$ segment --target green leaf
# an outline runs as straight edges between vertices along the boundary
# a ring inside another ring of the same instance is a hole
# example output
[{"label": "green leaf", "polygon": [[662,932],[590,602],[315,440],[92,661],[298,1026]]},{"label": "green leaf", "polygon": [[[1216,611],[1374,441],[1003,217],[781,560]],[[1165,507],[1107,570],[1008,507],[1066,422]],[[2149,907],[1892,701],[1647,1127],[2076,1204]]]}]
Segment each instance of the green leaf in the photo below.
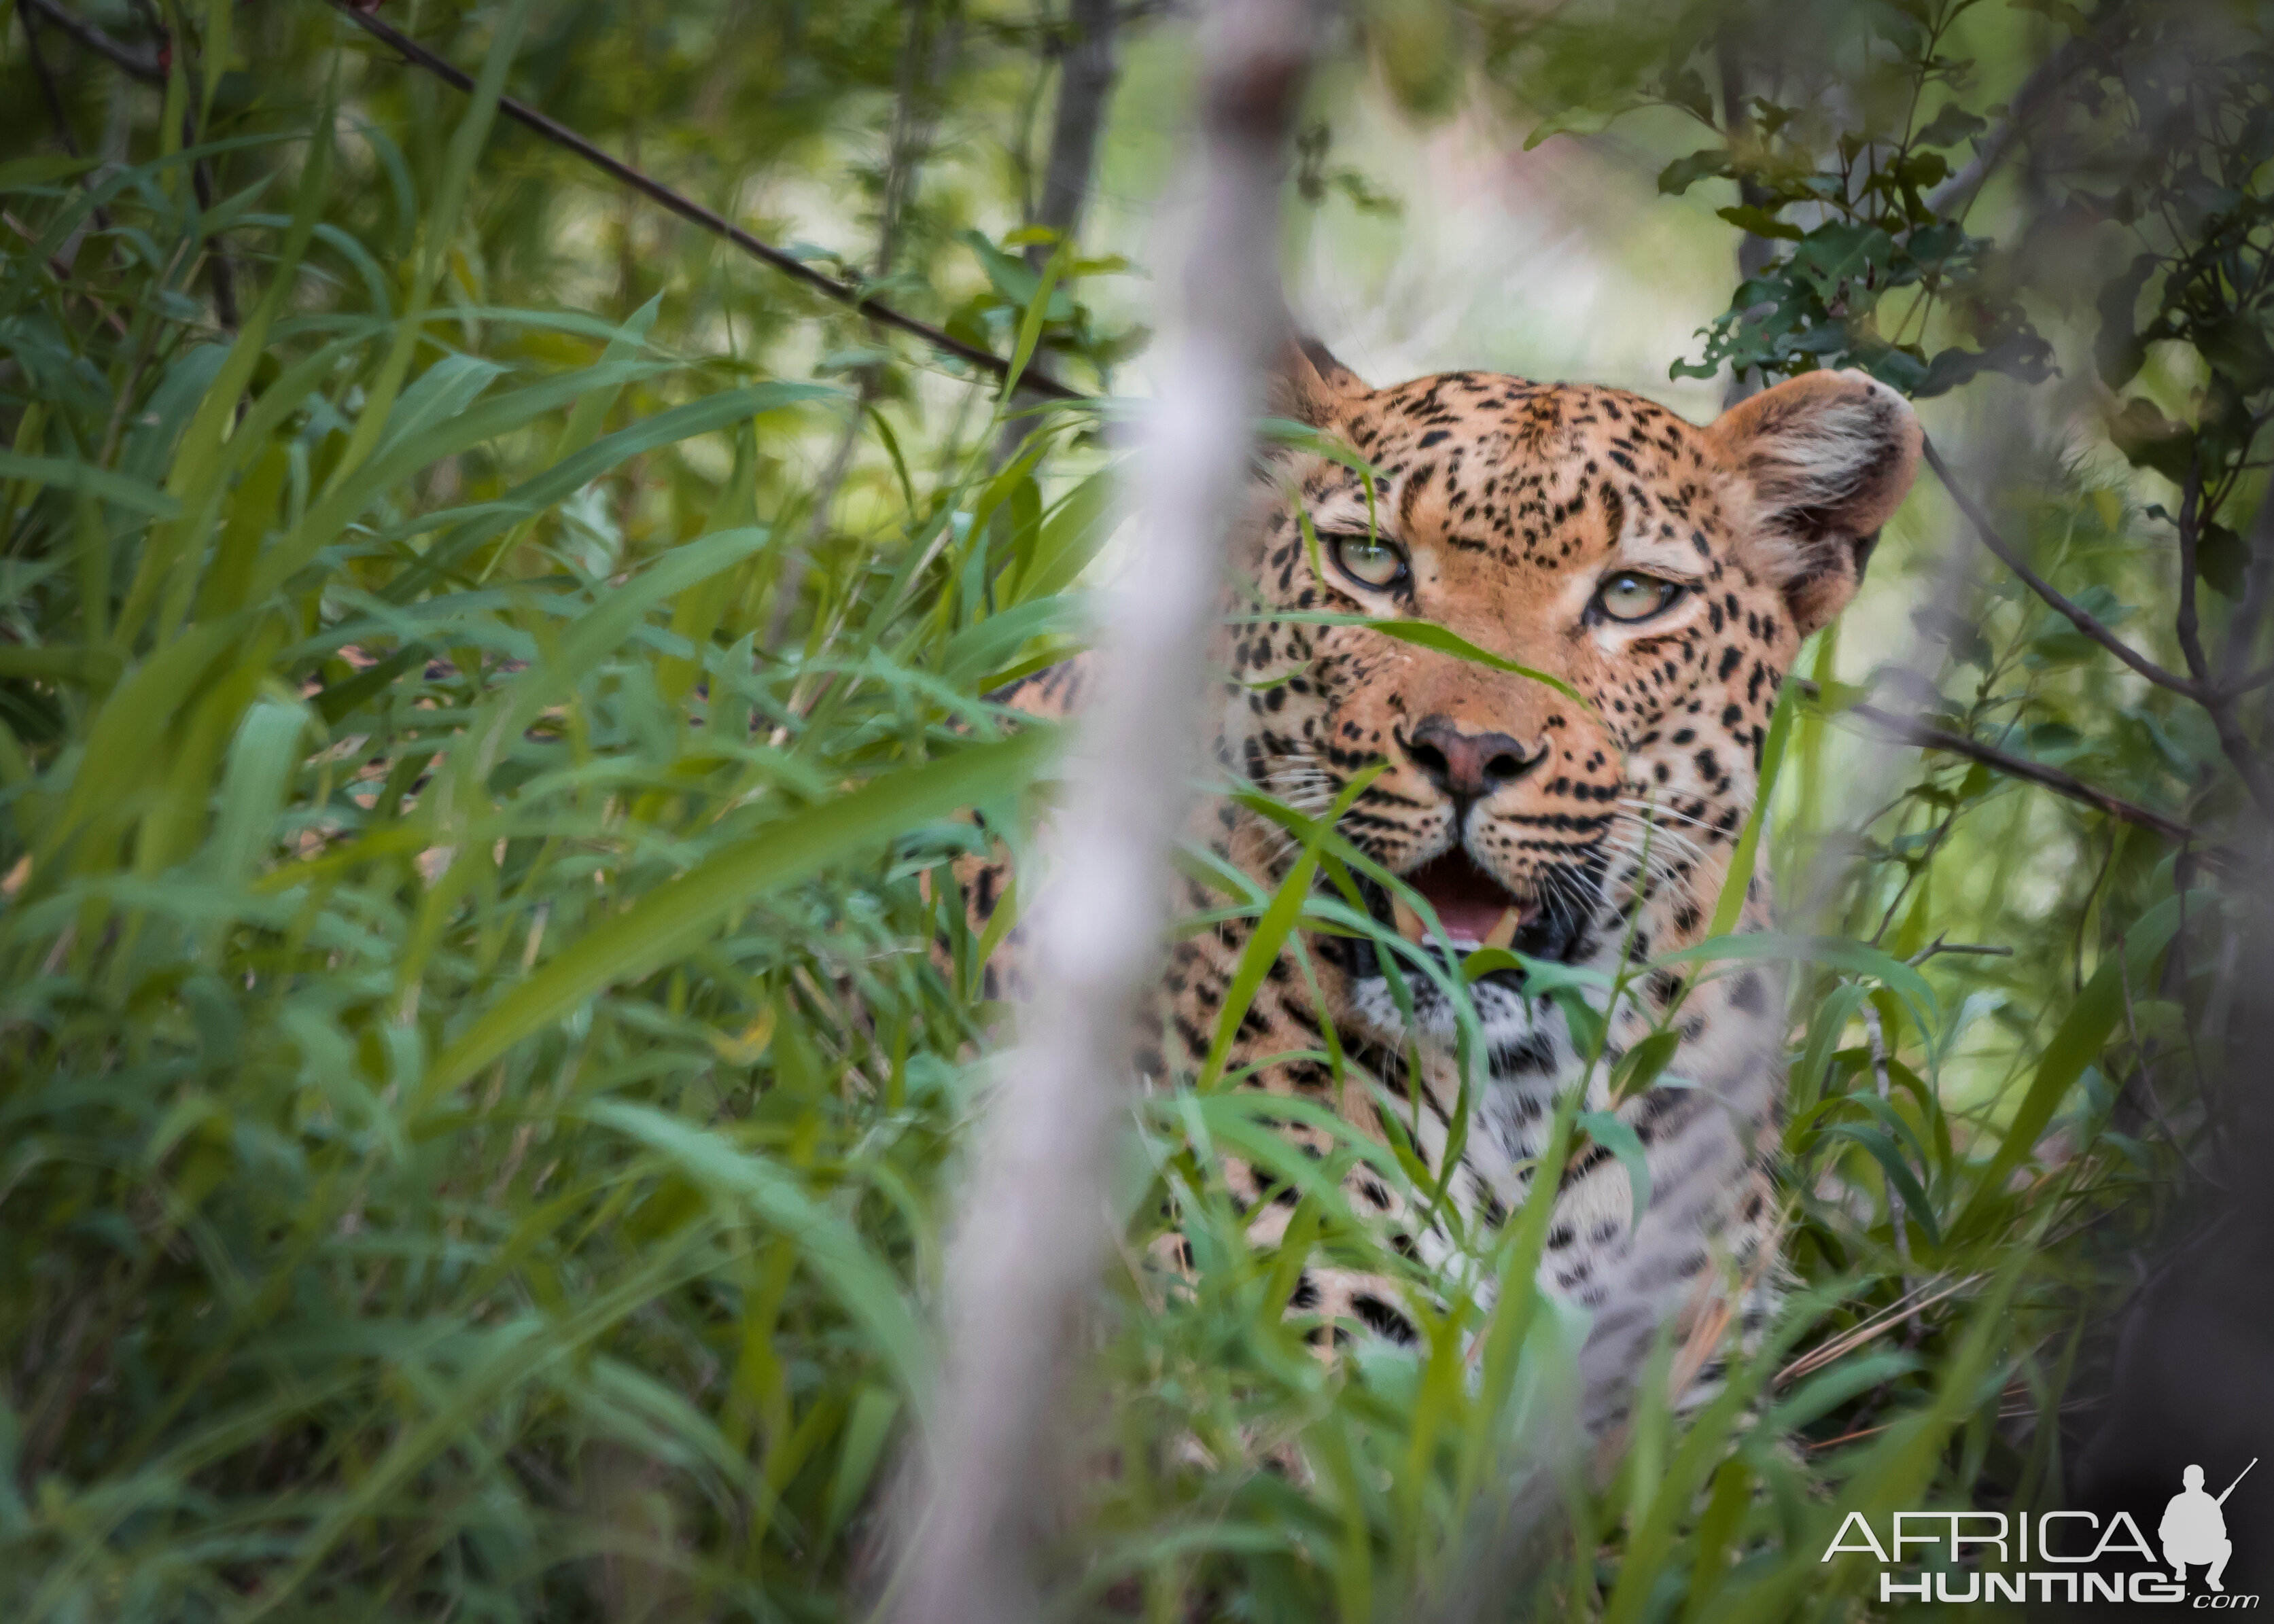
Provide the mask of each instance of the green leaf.
[{"label": "green leaf", "polygon": [[2250,548],[2240,533],[2213,521],[2203,525],[2196,547],[2196,566],[2200,578],[2230,600],[2240,598],[2244,591]]},{"label": "green leaf", "polygon": [[[484,544],[518,523],[526,523],[632,457],[801,402],[844,400],[843,393],[825,386],[772,382],[719,392],[643,417],[573,452],[564,451],[542,471],[480,508],[479,515],[451,526],[419,560],[388,585],[383,595],[392,602],[405,603],[438,583]],[[553,405],[576,402],[559,445],[565,447],[573,441],[590,404],[612,400],[627,378],[613,363],[603,363],[584,391],[571,386],[553,393]]]},{"label": "green leaf", "polygon": [[307,566],[389,487],[436,462],[521,428],[568,405],[593,387],[670,370],[665,364],[626,361],[608,363],[573,374],[546,380],[479,402],[458,417],[390,446],[385,453],[360,462],[351,473],[335,472],[319,500],[311,504],[298,523],[260,558],[248,596],[256,600],[267,596]]},{"label": "green leaf", "polygon": [[97,166],[101,159],[55,154],[27,156],[0,163],[0,192],[11,192],[50,186],[56,182],[79,176]]},{"label": "green leaf", "polygon": [[576,1115],[637,1142],[663,1156],[698,1183],[743,1203],[795,1244],[817,1282],[833,1295],[874,1340],[907,1393],[922,1406],[929,1403],[932,1385],[929,1346],[919,1319],[895,1276],[846,1220],[808,1197],[791,1170],[742,1151],[723,1135],[634,1101],[604,1099],[582,1107]]},{"label": "green leaf", "polygon": [[1988,121],[1954,101],[1946,104],[1931,119],[1913,132],[1912,140],[1915,145],[1948,147],[1980,133],[1988,128]]},{"label": "green leaf", "polygon": [[1885,1351],[1841,1361],[1805,1381],[1791,1397],[1778,1404],[1772,1413],[1771,1427],[1779,1433],[1799,1431],[1860,1395],[1921,1368],[1917,1356],[1904,1351]]},{"label": "green leaf", "polygon": [[2135,465],[2152,470],[2180,485],[2185,481],[2195,455],[2195,436],[2185,425],[2166,417],[2153,402],[2142,396],[2128,400],[2109,421],[2110,436],[2116,445]]},{"label": "green leaf", "polygon": [[1558,113],[1540,122],[1527,134],[1523,143],[1523,150],[1529,152],[1556,135],[1567,133],[1593,134],[1600,132],[1628,109],[1625,106],[1598,106],[1575,102]]},{"label": "green leaf", "polygon": [[822,1524],[822,1537],[825,1540],[837,1533],[862,1507],[901,1406],[900,1397],[882,1387],[864,1386],[855,1397],[848,1415]]},{"label": "green leaf", "polygon": [[1051,310],[1053,294],[1070,258],[1073,245],[1070,241],[1062,243],[1045,263],[1020,320],[1011,359],[1000,393],[1000,399],[1007,404],[1033,355]]},{"label": "green leaf", "polygon": [[646,615],[670,598],[743,560],[769,543],[772,533],[764,527],[742,527],[713,533],[674,550],[609,592],[562,631],[556,652],[538,661],[481,704],[457,747],[456,766],[462,791],[483,784],[512,745],[546,708],[571,692],[583,676],[621,644]]},{"label": "green leaf", "polygon": [[1726,148],[1715,147],[1699,150],[1669,163],[1660,174],[1657,183],[1658,192],[1667,195],[1682,195],[1698,180],[1711,177],[1726,177],[1731,173],[1729,155]]},{"label": "green leaf", "polygon": [[1621,1058],[1612,1074],[1611,1091],[1614,1100],[1623,1100],[1649,1089],[1671,1061],[1682,1041],[1679,1033],[1668,1030],[1652,1033],[1630,1047]]},{"label": "green leaf", "polygon": [[1985,372],[1994,372],[2034,383],[2044,381],[2053,374],[2052,344],[2035,333],[2010,333],[1977,351],[1952,347],[1938,352],[1911,392],[1919,398],[1929,398],[1948,392]]},{"label": "green leaf", "polygon": [[1343,788],[1329,808],[1307,830],[1300,852],[1247,939],[1217,1017],[1212,1043],[1194,1085],[1197,1092],[1208,1093],[1221,1079],[1224,1064],[1255,996],[1284,948],[1308,898],[1320,859],[1320,845],[1358,797],[1389,764],[1384,760],[1360,770]]},{"label": "green leaf", "polygon": [[1395,639],[1542,683],[1592,712],[1593,708],[1578,691],[1563,680],[1484,650],[1439,623],[1405,619],[1387,619],[1321,612],[1274,611],[1268,615],[1232,617],[1235,623],[1248,623],[1263,620],[1312,624],[1365,626]]},{"label": "green leaf", "polygon": [[1118,517],[1118,470],[1106,468],[1087,477],[1050,511],[1038,533],[1031,561],[1010,594],[1013,602],[1050,596],[1071,586],[1103,545]]},{"label": "green leaf", "polygon": [[1719,217],[1752,235],[1766,238],[1800,242],[1805,234],[1800,227],[1779,218],[1768,209],[1754,205],[1736,205],[1716,210]]},{"label": "green leaf", "polygon": [[1757,860],[1760,838],[1782,763],[1791,728],[1797,689],[1788,683],[1779,693],[1763,746],[1755,801],[1727,869],[1708,929],[1709,937],[1727,937],[1741,919]]},{"label": "green leaf", "polygon": [[1924,1028],[1931,1028],[1939,1004],[1930,985],[1915,967],[1864,943],[1829,936],[1803,936],[1770,932],[1713,936],[1690,948],[1666,954],[1652,961],[1654,966],[1733,959],[1811,962],[1879,981],[1911,1005]]},{"label": "green leaf", "polygon": [[147,482],[75,460],[28,456],[0,450],[0,477],[18,478],[65,491],[84,493],[152,517],[171,518],[182,511],[178,500]]},{"label": "green leaf", "polygon": [[125,670],[124,659],[110,648],[70,645],[28,647],[0,642],[0,676],[26,677],[46,681],[64,681],[105,693],[117,683]]},{"label": "green leaf", "polygon": [[2079,38],[2088,38],[2093,31],[2092,22],[2079,7],[2067,0],[2007,0],[2013,9],[2037,13],[2056,20]]},{"label": "green leaf", "polygon": [[1942,1244],[1931,1204],[1914,1171],[1886,1132],[1853,1124],[1836,1124],[1823,1129],[1826,1136],[1845,1138],[1863,1147],[1879,1164],[1901,1200],[1907,1219],[1918,1222],[1931,1244],[1938,1247]]},{"label": "green leaf", "polygon": [[396,324],[391,345],[367,391],[366,400],[324,492],[328,498],[361,470],[382,437],[422,336],[433,290],[455,244],[471,178],[494,120],[497,106],[527,23],[531,0],[508,0],[496,15],[482,68],[451,136],[431,209],[421,222],[421,252],[412,280],[408,312]]},{"label": "green leaf", "polygon": [[2125,272],[2105,284],[2096,301],[2100,324],[2095,344],[2096,363],[2104,382],[2112,389],[2121,389],[2137,374],[2145,360],[2147,345],[2137,331],[2136,313],[2139,298],[2149,279],[2157,273],[2162,261],[2151,252],[2137,255]]}]

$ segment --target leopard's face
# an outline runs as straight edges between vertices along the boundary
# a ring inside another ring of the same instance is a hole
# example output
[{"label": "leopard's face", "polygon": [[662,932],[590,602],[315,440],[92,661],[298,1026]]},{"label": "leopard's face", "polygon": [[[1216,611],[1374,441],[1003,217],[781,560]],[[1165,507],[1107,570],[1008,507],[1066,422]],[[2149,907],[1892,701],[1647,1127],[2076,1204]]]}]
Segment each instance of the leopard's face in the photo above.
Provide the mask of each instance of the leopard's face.
[{"label": "leopard's face", "polygon": [[[1377,470],[1374,503],[1356,471],[1315,454],[1286,458],[1243,530],[1245,575],[1261,600],[1234,639],[1224,730],[1238,769],[1260,788],[1316,814],[1365,770],[1380,769],[1340,818],[1340,831],[1430,903],[1443,936],[1377,887],[1368,903],[1412,940],[1512,947],[1532,957],[1580,962],[1681,947],[1701,934],[1757,789],[1759,756],[1776,696],[1801,641],[1852,595],[1872,538],[1908,485],[1916,454],[1916,424],[1899,396],[1858,374],[1818,374],[1782,386],[1703,429],[1623,391],[1455,372],[1374,392],[1315,350],[1295,354],[1276,403],[1346,442]],[[1539,676],[1497,668],[1367,626],[1275,618],[1288,613],[1426,622]],[[1381,966],[1363,946],[1348,959],[1362,1010]]]}]

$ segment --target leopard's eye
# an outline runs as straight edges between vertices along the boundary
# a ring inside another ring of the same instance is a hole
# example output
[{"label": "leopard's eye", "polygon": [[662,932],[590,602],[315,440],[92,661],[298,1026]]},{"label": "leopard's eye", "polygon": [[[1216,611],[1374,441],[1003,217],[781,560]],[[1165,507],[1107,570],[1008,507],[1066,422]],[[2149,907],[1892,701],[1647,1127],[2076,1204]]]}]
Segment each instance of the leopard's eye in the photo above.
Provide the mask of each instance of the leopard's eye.
[{"label": "leopard's eye", "polygon": [[1411,575],[1408,561],[1402,549],[1379,536],[1348,535],[1332,538],[1330,545],[1336,565],[1356,583],[1374,590],[1387,590],[1398,585]]},{"label": "leopard's eye", "polygon": [[1646,620],[1666,609],[1679,598],[1684,589],[1676,583],[1632,571],[1620,571],[1610,575],[1599,589],[1595,601],[1606,616],[1613,620],[1630,622]]}]

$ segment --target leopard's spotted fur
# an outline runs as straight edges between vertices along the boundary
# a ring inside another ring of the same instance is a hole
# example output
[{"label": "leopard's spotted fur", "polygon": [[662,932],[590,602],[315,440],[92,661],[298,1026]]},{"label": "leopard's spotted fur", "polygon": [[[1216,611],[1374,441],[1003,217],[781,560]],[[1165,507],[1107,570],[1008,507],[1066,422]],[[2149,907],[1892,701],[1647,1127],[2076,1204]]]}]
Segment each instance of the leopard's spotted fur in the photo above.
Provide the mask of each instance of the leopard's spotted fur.
[{"label": "leopard's spotted fur", "polygon": [[[1278,456],[1235,532],[1232,575],[1263,609],[1429,620],[1495,654],[1558,677],[1587,699],[1359,626],[1232,616],[1218,650],[1224,677],[1212,714],[1220,760],[1233,776],[1310,812],[1322,811],[1362,768],[1388,764],[1339,821],[1339,831],[1391,872],[1407,874],[1457,845],[1532,912],[1515,945],[1532,955],[1608,971],[1699,940],[1751,804],[1770,713],[1801,640],[1845,605],[1879,530],[1909,487],[1919,450],[1916,422],[1901,397],[1859,373],[1812,373],[1758,395],[1703,430],[1631,393],[1458,372],[1374,391],[1309,342],[1290,347],[1271,403],[1352,446],[1379,471],[1377,524],[1410,558],[1411,580],[1391,591],[1367,589],[1306,544],[1288,496],[1297,492],[1325,549],[1369,528],[1365,487],[1351,468],[1309,452]],[[1599,1145],[1574,1160],[1557,1197],[1542,1278],[1593,1312],[1590,1367],[1615,1383],[1631,1372],[1668,1314],[1685,1315],[1697,1342],[1716,1341],[1729,1310],[1710,1282],[1759,1274],[1774,1223],[1762,1155],[1779,1109],[1781,996],[1771,972],[1758,966],[1682,982],[1657,971],[1612,1018],[1608,1061],[1668,1019],[1680,1042],[1660,1082],[1617,1106],[1647,1150],[1652,1199],[1636,1225],[1625,1168]],[[1422,1155],[1440,1173],[1459,1092],[1449,1003],[1423,978],[1409,975],[1417,1033],[1408,1032],[1372,945],[1321,934],[1300,938],[1324,998],[1315,1002],[1292,946],[1273,967],[1240,1031],[1232,1065],[1264,1063],[1245,1086],[1329,1101],[1370,1134],[1382,1132],[1373,1099],[1315,1061],[1269,1057],[1322,1049],[1321,1021],[1418,1117]],[[1523,1199],[1556,1100],[1580,1064],[1562,1016],[1505,972],[1472,989],[1486,1042],[1452,1192],[1465,1218],[1495,1223]],[[1139,1060],[1156,1079],[1199,1068],[1250,929],[1242,921],[1176,943],[1163,980],[1163,1041]],[[1294,1309],[1403,1340],[1414,1333],[1391,1284],[1316,1267],[1296,1287]],[[1200,831],[1217,852],[1269,889],[1284,875],[1291,845],[1269,820],[1224,799],[1206,808]],[[1357,1168],[1346,1192],[1433,1267],[1455,1250],[1447,1235],[1420,1229],[1384,1182]],[[1685,590],[1657,616],[1630,624],[1607,617],[1594,594],[1615,570],[1638,570]],[[1284,1231],[1297,1197],[1235,1162],[1226,1174],[1262,1244]],[[1086,670],[1078,661],[1036,676],[1004,697],[1035,711],[1078,710]],[[1498,771],[1455,772],[1424,735],[1459,755],[1478,736],[1499,735]],[[975,867],[964,876],[975,925],[983,928],[1005,889],[999,870]],[[1768,897],[1755,880],[1740,929],[1767,928]],[[1333,1150],[1325,1134],[1299,1125],[1284,1131],[1320,1155]],[[1590,1401],[1600,1421],[1621,1401],[1605,1392]],[[1609,1104],[1599,1065],[1587,1106]],[[1193,885],[1189,907],[1222,903]],[[1016,980],[1013,956],[990,972]]]}]

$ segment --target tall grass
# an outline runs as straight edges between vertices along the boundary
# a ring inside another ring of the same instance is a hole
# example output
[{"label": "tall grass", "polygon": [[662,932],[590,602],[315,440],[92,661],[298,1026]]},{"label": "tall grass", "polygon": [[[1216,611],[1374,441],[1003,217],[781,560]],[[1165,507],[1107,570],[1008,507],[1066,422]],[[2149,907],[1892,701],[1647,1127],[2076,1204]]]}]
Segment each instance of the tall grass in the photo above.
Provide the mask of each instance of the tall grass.
[{"label": "tall grass", "polygon": [[[10,208],[33,232],[0,273],[5,594],[0,594],[0,1612],[11,1620],[841,1618],[892,1575],[859,1575],[881,1475],[930,1400],[942,1219],[998,1026],[944,862],[980,838],[961,808],[1011,830],[1047,784],[1054,739],[980,696],[1080,635],[1079,583],[1109,512],[1081,410],[1040,418],[1021,456],[994,465],[995,436],[865,416],[885,508],[857,544],[821,548],[786,643],[766,647],[775,590],[813,532],[774,458],[860,410],[851,392],[672,348],[649,305],[625,318],[471,304],[452,261],[523,7],[507,9],[397,272],[333,222],[335,116],[103,171],[35,158],[0,170]],[[1826,698],[1796,710],[1772,859],[1835,876],[1793,941],[1792,1100],[1782,1145],[1794,1291],[1778,1328],[1701,1412],[1668,1414],[1662,1356],[1606,1476],[1562,1429],[1577,1323],[1530,1287],[1546,1207],[1472,1244],[1501,1293],[1416,1292],[1421,1346],[1318,1361],[1285,1306],[1311,1253],[1409,1274],[1242,1094],[1208,1082],[1144,1101],[1111,1199],[1128,1223],[1123,1261],[1102,1284],[1076,1452],[1093,1462],[1057,1559],[1060,1613],[1360,1620],[1428,1608],[1477,1616],[1723,1621],[1836,1617],[1873,1575],[1819,1556],[1847,1512],[2058,1502],[2065,1394],[2122,1243],[2154,1220],[2177,1131],[2126,1110],[2111,1079],[2170,1034],[2189,971],[2161,966],[2180,914],[2169,854],[1963,761],[1914,760],[1862,835],[1834,832],[1826,777],[1841,695],[1831,648],[1811,652]],[[1960,723],[2016,726],[2142,797],[2168,801],[2207,749],[2010,593],[1950,666],[1977,691]],[[1258,1252],[1212,1170],[1223,1153],[1263,1163],[1304,1192],[1282,1246]],[[2096,550],[2120,583],[2122,494],[2070,488],[2029,508],[2044,545]],[[1331,893],[1280,900],[1216,873],[1224,910],[1364,930]],[[251,285],[241,332],[215,326],[199,259],[219,231]],[[185,166],[258,150],[268,179],[205,212]],[[1323,1117],[1342,1148],[1426,1200],[1412,1161]],[[1198,1263],[1188,1282],[1145,1261],[1172,1211]],[[2070,842],[2096,859],[2014,879],[2030,847]],[[1359,854],[1278,808],[1329,869]],[[1580,1019],[1610,989],[1570,987]]]}]

